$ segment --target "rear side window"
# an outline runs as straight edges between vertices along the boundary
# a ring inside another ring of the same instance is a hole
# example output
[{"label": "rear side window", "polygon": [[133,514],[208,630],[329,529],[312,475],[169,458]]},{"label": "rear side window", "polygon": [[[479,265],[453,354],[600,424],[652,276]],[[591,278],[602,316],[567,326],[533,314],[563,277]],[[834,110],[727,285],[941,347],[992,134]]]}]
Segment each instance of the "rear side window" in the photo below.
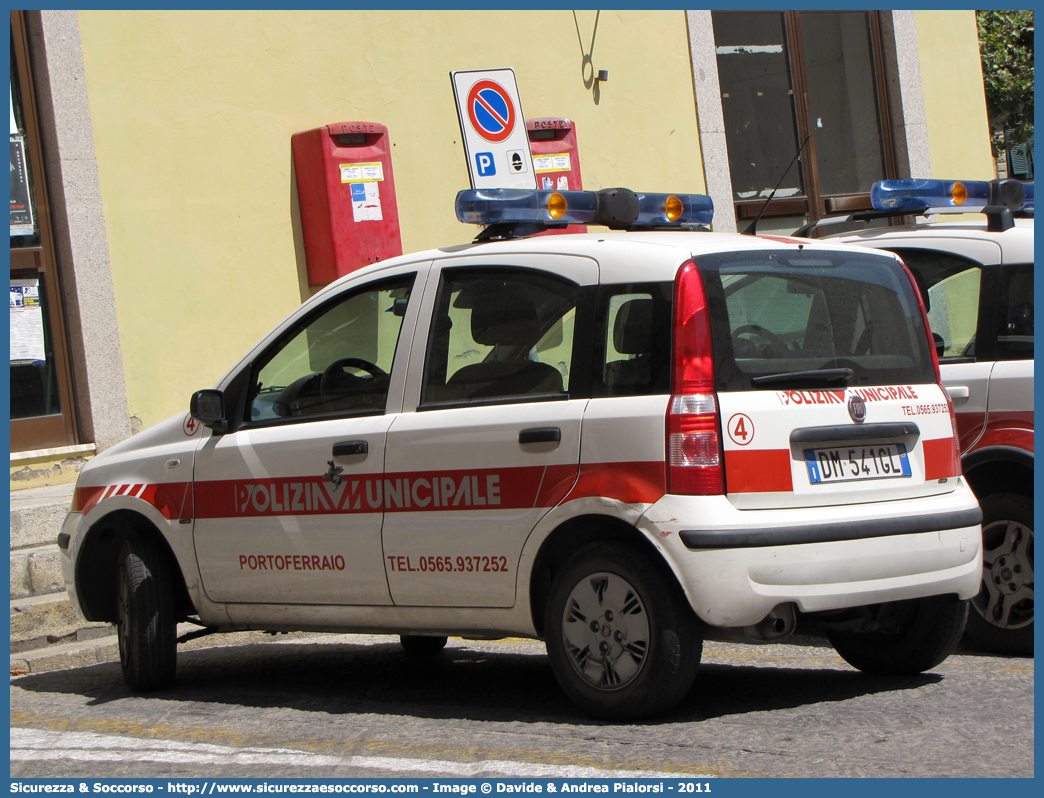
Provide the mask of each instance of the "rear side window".
[{"label": "rear side window", "polygon": [[671,315],[673,282],[601,286],[599,290],[597,304],[595,360],[593,396],[602,397],[666,394],[670,392]]},{"label": "rear side window", "polygon": [[[716,375],[719,391],[744,391],[756,388],[785,388],[931,383],[936,380],[926,333],[914,289],[904,271],[894,259],[869,253],[797,252],[789,250],[704,256],[697,258],[710,304]],[[846,381],[803,373],[850,368],[852,376]]]}]

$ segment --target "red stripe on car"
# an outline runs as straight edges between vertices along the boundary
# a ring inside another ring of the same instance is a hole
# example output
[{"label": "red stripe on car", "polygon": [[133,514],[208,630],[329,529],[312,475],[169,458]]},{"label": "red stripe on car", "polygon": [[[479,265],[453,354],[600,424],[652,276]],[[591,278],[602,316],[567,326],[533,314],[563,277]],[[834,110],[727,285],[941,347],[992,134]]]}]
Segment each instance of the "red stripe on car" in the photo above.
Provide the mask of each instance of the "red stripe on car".
[{"label": "red stripe on car", "polygon": [[953,437],[947,437],[938,439],[923,440],[922,445],[924,456],[925,477],[926,481],[958,476],[961,472]]},{"label": "red stripe on car", "polygon": [[725,454],[725,472],[726,488],[729,493],[788,492],[793,490],[791,471],[791,455],[789,450],[727,450]]},{"label": "red stripe on car", "polygon": [[578,479],[566,499],[571,501],[583,498],[598,497],[613,499],[626,503],[654,503],[666,493],[665,462],[649,462],[629,462],[586,464],[581,464]]}]

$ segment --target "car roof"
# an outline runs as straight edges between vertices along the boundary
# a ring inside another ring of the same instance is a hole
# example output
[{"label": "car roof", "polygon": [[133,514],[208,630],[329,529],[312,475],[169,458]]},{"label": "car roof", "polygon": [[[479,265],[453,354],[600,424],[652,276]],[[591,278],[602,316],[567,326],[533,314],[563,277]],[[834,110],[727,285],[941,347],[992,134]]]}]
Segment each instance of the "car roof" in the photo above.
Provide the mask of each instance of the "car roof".
[{"label": "car roof", "polygon": [[342,285],[401,265],[438,260],[471,258],[496,261],[515,255],[545,254],[593,258],[601,266],[600,283],[673,280],[679,266],[687,260],[707,254],[788,249],[803,249],[815,251],[845,251],[847,246],[836,241],[769,235],[748,235],[688,230],[634,230],[523,237],[512,239],[459,245],[424,251],[389,259],[352,273],[332,284],[320,294],[336,289]]}]

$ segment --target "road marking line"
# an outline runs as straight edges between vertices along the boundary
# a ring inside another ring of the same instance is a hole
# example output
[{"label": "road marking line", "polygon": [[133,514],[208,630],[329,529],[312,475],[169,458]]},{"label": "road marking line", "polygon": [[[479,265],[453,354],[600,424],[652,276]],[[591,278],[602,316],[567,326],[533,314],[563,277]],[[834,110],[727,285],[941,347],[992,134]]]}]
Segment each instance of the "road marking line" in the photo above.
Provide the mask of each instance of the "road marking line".
[{"label": "road marking line", "polygon": [[[312,738],[301,740],[284,740],[271,735],[253,734],[217,729],[186,728],[166,725],[148,725],[115,719],[81,718],[76,720],[12,711],[10,717],[11,728],[38,729],[59,733],[86,732],[129,739],[174,740],[188,744],[211,744],[241,750],[245,748],[285,748],[289,750],[342,757],[349,746],[344,741],[324,740]],[[545,752],[495,748],[481,750],[484,760],[518,762],[535,765],[545,765],[547,759],[574,767],[590,767],[593,772],[604,773],[615,771],[630,773],[650,771],[663,764],[669,767],[666,776],[674,778],[703,778],[703,772],[720,776],[719,769],[708,765],[687,765],[654,761],[607,760],[586,755],[564,756]],[[474,754],[463,747],[365,739],[355,744],[359,754],[387,759],[459,762]],[[695,766],[704,769],[694,773]]]},{"label": "road marking line", "polygon": [[339,757],[281,748],[235,747],[208,744],[104,735],[92,732],[59,732],[15,727],[11,729],[10,761],[34,761],[53,760],[128,762],[160,762],[172,764],[257,765],[293,765],[307,767],[342,767],[403,772],[420,772],[462,777],[490,774],[507,777],[584,778],[646,778],[650,779],[715,778],[708,774],[686,774],[644,770],[604,770],[591,767],[494,760],[463,762],[371,756],[355,756]]}]

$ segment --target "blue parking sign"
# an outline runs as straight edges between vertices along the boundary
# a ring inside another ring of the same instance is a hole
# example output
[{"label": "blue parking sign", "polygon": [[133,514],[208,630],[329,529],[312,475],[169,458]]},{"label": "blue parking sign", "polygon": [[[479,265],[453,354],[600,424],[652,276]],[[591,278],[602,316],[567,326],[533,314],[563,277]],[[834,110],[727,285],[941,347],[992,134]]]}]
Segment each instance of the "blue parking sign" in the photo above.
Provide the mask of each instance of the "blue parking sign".
[{"label": "blue parking sign", "polygon": [[480,152],[475,155],[476,166],[480,176],[492,176],[496,174],[496,169],[492,152]]}]

